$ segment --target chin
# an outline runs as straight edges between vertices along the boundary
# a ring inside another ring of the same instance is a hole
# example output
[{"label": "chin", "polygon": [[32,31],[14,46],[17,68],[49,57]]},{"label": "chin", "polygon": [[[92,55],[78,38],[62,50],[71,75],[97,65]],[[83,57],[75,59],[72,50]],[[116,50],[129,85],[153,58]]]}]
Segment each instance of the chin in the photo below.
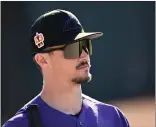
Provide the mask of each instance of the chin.
[{"label": "chin", "polygon": [[92,76],[89,72],[88,74],[82,74],[72,79],[72,83],[73,82],[76,84],[82,84],[90,82],[92,78]]}]

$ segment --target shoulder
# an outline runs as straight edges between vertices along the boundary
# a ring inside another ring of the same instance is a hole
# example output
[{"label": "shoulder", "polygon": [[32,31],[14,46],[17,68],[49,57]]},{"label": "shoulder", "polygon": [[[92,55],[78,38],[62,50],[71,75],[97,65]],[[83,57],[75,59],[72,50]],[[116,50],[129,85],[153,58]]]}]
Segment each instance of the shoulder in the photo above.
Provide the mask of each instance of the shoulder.
[{"label": "shoulder", "polygon": [[99,116],[110,118],[114,121],[116,121],[120,122],[120,124],[124,127],[129,127],[129,124],[127,119],[124,113],[117,107],[110,104],[107,104],[99,101],[88,96],[83,94],[82,96],[84,101],[87,105],[90,108],[94,111],[98,112]]},{"label": "shoulder", "polygon": [[116,109],[118,108],[112,105],[101,102],[95,99],[83,94],[82,97],[83,97],[83,101],[85,102],[87,106],[93,109],[95,109],[95,108],[99,110],[97,111],[102,111],[102,112],[114,114],[115,113],[116,115],[117,111],[116,113],[117,110]]},{"label": "shoulder", "polygon": [[83,94],[82,96],[84,101],[87,105],[91,107],[94,106],[95,106],[101,109],[106,110],[115,110],[116,107],[112,105],[101,102],[95,99]]},{"label": "shoulder", "polygon": [[29,122],[27,114],[27,107],[28,109],[29,105],[34,104],[38,104],[39,103],[38,98],[40,97],[37,96],[31,100],[20,109],[19,109],[15,115],[13,117],[6,121],[2,127],[29,127]]},{"label": "shoulder", "polygon": [[28,119],[26,115],[26,113],[22,112],[20,113],[19,113],[15,115],[7,121],[6,121],[2,127],[28,127]]},{"label": "shoulder", "polygon": [[116,108],[116,111],[118,119],[120,120],[122,125],[124,126],[122,127],[130,127],[129,124],[129,123],[124,113],[118,108]]}]

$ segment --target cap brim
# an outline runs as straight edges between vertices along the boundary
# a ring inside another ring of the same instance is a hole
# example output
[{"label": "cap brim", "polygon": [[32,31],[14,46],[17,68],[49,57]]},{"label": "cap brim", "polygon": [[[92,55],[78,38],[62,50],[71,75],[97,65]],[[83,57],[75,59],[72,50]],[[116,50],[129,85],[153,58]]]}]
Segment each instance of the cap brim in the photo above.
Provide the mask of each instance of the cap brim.
[{"label": "cap brim", "polygon": [[87,33],[83,32],[85,33],[80,33],[76,36],[74,40],[87,39],[93,39],[103,36],[103,33],[101,32],[89,32]]}]

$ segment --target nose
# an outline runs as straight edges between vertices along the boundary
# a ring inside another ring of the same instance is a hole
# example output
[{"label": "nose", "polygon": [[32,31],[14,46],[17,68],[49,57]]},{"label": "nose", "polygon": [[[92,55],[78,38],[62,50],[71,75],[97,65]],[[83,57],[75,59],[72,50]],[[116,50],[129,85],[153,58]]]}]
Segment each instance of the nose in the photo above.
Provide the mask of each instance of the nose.
[{"label": "nose", "polygon": [[80,54],[80,58],[89,58],[89,54],[87,53],[88,51],[86,48],[86,52],[83,48],[81,55]]},{"label": "nose", "polygon": [[84,61],[88,62],[88,63],[90,67],[90,57],[88,53],[84,50],[82,50],[82,52],[78,60],[80,61]]}]

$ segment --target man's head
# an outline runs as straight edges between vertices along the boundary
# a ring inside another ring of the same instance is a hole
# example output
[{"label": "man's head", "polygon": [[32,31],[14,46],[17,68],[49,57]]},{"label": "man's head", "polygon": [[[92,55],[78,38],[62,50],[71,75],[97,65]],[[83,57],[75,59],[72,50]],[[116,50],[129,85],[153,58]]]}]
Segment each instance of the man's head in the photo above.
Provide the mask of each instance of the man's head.
[{"label": "man's head", "polygon": [[62,79],[71,81],[77,84],[85,83],[91,79],[91,75],[89,71],[90,69],[90,56],[92,53],[92,39],[99,37],[103,35],[103,33],[99,32],[88,33],[84,32],[84,30],[82,26],[76,17],[71,13],[67,11],[63,10],[54,10],[39,17],[32,26],[31,31],[31,35],[32,51],[34,58],[34,59],[41,69],[46,75],[52,76],[62,80]]}]

